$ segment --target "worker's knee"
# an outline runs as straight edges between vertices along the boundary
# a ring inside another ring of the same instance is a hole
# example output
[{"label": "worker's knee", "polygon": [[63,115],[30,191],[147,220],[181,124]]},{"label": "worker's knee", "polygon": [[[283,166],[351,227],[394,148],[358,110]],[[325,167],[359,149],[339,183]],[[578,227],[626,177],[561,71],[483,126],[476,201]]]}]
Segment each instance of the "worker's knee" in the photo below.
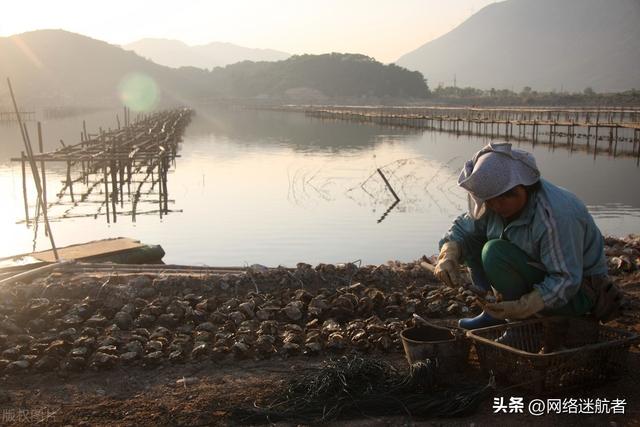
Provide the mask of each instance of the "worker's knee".
[{"label": "worker's knee", "polygon": [[489,271],[506,261],[513,245],[508,241],[500,239],[493,239],[485,243],[483,247],[481,257],[484,270]]},{"label": "worker's knee", "polygon": [[525,253],[515,245],[507,240],[496,239],[488,241],[483,247],[482,254],[482,263],[486,274],[493,288],[501,294],[505,300],[513,300],[530,291],[532,285],[542,280],[544,274],[527,264],[528,258],[527,254]]}]

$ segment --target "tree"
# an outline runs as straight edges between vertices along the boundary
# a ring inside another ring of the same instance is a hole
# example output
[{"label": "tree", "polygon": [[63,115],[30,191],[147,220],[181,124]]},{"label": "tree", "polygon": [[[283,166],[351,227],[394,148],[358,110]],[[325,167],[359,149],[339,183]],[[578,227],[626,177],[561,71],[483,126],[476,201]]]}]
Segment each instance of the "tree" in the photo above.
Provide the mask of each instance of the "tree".
[{"label": "tree", "polygon": [[400,98],[426,98],[429,94],[429,89],[423,75],[417,71],[411,71],[393,64],[385,65],[365,55],[332,53],[320,55],[295,55],[285,61],[269,62],[254,62],[246,61],[215,69],[210,75],[215,86],[227,91],[229,96],[252,97],[265,95],[278,97],[293,89],[298,93],[308,93],[314,91],[328,97],[360,97],[364,96]]}]

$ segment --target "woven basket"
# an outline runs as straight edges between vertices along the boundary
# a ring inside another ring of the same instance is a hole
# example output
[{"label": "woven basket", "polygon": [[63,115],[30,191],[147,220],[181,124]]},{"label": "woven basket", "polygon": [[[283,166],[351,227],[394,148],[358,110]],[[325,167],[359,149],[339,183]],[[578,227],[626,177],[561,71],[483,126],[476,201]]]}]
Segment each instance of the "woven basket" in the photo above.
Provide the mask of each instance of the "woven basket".
[{"label": "woven basket", "polygon": [[[621,375],[626,368],[629,346],[640,339],[637,334],[604,326],[592,320],[581,318],[547,317],[468,331],[467,336],[474,342],[480,365],[483,369],[493,372],[498,382],[518,385],[539,394],[547,394],[601,382]],[[544,346],[552,351],[540,354]],[[564,346],[554,351],[559,342]]]}]

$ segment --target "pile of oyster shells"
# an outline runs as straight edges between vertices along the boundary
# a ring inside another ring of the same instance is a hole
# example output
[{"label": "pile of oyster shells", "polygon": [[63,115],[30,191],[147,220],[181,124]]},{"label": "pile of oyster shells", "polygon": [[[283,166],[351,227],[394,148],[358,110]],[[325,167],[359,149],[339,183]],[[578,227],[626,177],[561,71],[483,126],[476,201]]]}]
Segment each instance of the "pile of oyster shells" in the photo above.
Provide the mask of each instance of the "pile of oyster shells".
[{"label": "pile of oyster shells", "polygon": [[[167,363],[185,363],[208,359],[220,361],[247,358],[260,359],[352,351],[401,351],[399,332],[412,323],[411,316],[415,313],[427,319],[469,317],[481,312],[480,303],[471,291],[462,287],[454,289],[438,284],[429,269],[422,268],[420,262],[434,263],[431,259],[424,258],[408,263],[393,261],[383,265],[360,266],[356,263],[312,265],[301,263],[292,269],[281,267],[270,269],[255,264],[243,272],[195,276],[175,275],[102,276],[80,275],[60,275],[29,283],[3,287],[0,291],[0,371],[4,374],[52,371],[64,373],[89,369],[105,369],[118,365],[136,365],[152,367]],[[610,274],[620,275],[640,270],[640,236],[632,235],[622,239],[606,237],[605,248]]]},{"label": "pile of oyster shells", "polygon": [[478,313],[481,309],[472,292],[463,288],[453,289],[436,284],[431,273],[419,267],[417,263],[392,263],[382,266],[331,265],[322,264],[314,268],[307,264],[300,264],[294,269],[266,269],[255,267],[244,273],[195,277],[177,276],[81,277],[50,277],[45,281],[17,286],[3,292],[0,304],[0,372],[9,373],[55,371],[63,373],[88,369],[104,369],[119,365],[138,365],[151,367],[167,363],[182,363],[207,359],[217,360],[251,358],[259,359],[351,351],[401,351],[399,332],[411,323],[411,314],[416,313],[426,318],[467,317]]},{"label": "pile of oyster shells", "polygon": [[605,252],[607,259],[609,274],[614,275],[619,275],[631,273],[640,270],[640,236],[632,234],[624,238],[605,237]]}]

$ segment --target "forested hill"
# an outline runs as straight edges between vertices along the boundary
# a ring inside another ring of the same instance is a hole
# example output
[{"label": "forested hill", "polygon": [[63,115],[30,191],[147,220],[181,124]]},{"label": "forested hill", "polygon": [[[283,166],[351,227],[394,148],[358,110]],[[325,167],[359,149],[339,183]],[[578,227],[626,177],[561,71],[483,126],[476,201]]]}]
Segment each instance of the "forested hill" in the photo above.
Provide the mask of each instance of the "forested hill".
[{"label": "forested hill", "polygon": [[225,95],[244,97],[304,97],[321,99],[326,98],[362,97],[423,98],[428,95],[428,88],[420,72],[412,72],[393,64],[385,65],[365,55],[332,53],[320,55],[297,55],[283,61],[271,62],[243,62],[212,70],[213,87],[222,88]]},{"label": "forested hill", "polygon": [[185,79],[184,74],[177,70],[158,65],[131,52],[105,42],[62,30],[38,30],[8,37],[0,38],[0,102],[6,103],[7,88],[5,78],[10,77],[21,103],[35,107],[67,105],[100,106],[119,104],[121,84],[132,74],[149,76],[155,83],[162,95],[162,101],[170,104],[179,102],[182,97],[191,97],[197,94],[207,76],[204,71],[198,73],[190,79]]},{"label": "forested hill", "polygon": [[7,109],[10,105],[5,78],[10,77],[22,104],[26,107],[79,105],[88,106],[120,105],[122,98],[122,87],[132,75],[145,77],[144,91],[153,86],[158,95],[158,106],[233,98],[271,100],[275,102],[302,102],[339,99],[361,99],[373,102],[381,98],[421,98],[427,94],[427,88],[420,72],[412,72],[394,65],[384,65],[366,56],[347,54],[303,55],[276,62],[242,62],[209,71],[192,67],[175,69],[159,65],[114,45],[98,40],[61,30],[41,30],[8,37],[0,38],[0,104],[0,109]]}]

